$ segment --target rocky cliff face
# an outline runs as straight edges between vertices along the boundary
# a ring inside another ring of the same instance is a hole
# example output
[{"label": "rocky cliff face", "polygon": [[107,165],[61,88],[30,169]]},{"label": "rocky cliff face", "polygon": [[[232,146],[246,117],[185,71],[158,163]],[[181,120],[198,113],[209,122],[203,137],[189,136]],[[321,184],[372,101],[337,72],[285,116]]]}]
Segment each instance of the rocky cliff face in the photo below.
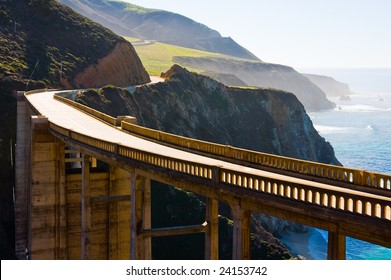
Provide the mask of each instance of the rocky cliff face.
[{"label": "rocky cliff face", "polygon": [[[307,78],[302,75],[289,66],[251,61],[244,61],[220,58],[205,58],[183,57],[175,57],[173,61],[183,66],[196,68],[209,72],[214,72],[234,75],[249,86],[255,86],[269,88],[275,88],[294,93],[307,110],[312,111],[322,110],[334,108],[336,105],[328,100],[324,92]],[[227,86],[240,86],[231,79],[232,83],[228,81]]]},{"label": "rocky cliff face", "polygon": [[[143,69],[141,62],[139,58],[130,44],[123,42],[116,45],[112,52],[103,58],[99,59],[97,63],[89,66],[83,71],[77,74],[74,80],[76,85],[80,88],[96,87],[100,87],[104,85],[111,84],[119,86],[128,86],[133,85],[136,83],[144,83],[149,80],[149,76]],[[67,82],[63,84],[70,84]]]},{"label": "rocky cliff face", "polygon": [[[79,96],[78,100],[92,107],[114,116],[121,115],[129,115],[136,116],[139,124],[168,132],[209,141],[255,150],[327,163],[339,164],[330,145],[315,130],[303,106],[293,94],[279,90],[267,89],[258,89],[254,90],[228,87],[205,76],[192,73],[178,66],[174,66],[164,75],[166,82],[137,87],[133,92],[113,87],[106,87],[100,90],[89,90]],[[252,225],[253,234],[252,253],[255,258],[289,258],[290,255],[277,239],[268,232],[278,235],[290,230],[306,230],[292,224],[254,215]],[[158,199],[169,198],[157,212],[159,220],[181,225],[185,221],[189,224],[197,224],[203,217],[202,199],[194,197],[188,198],[172,199],[176,196],[182,196],[172,189],[163,190],[155,185],[153,192],[159,192]],[[220,256],[224,258],[230,258],[230,243],[232,230],[226,220],[220,220],[221,235]],[[163,248],[166,241],[185,246],[186,242],[181,236],[179,239],[167,238],[159,243],[157,248]],[[230,213],[226,206],[222,206],[219,213],[228,218]],[[189,198],[195,206],[195,212],[189,215]],[[196,237],[190,244],[199,244]],[[166,254],[161,258],[169,258]],[[184,254],[176,257],[184,258]],[[196,252],[193,258],[198,258]],[[179,205],[184,204],[184,209]]]},{"label": "rocky cliff face", "polygon": [[91,106],[115,116],[124,114],[136,116],[139,124],[168,132],[209,141],[260,151],[326,163],[338,164],[331,145],[322,138],[314,128],[310,119],[306,113],[303,106],[293,94],[279,90],[269,89],[248,89],[228,87],[208,77],[189,72],[180,66],[175,65],[165,74],[166,82],[138,87],[134,93],[130,93],[126,90],[107,88],[100,93],[92,92],[79,98]]}]

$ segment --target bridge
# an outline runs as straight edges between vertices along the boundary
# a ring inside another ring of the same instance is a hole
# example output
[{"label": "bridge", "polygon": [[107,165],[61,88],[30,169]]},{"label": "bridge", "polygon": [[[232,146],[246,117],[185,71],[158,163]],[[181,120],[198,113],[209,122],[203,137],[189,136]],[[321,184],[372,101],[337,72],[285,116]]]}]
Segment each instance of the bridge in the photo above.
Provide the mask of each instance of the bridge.
[{"label": "bridge", "polygon": [[[262,213],[328,231],[328,259],[346,259],[346,236],[391,248],[391,176],[362,170],[324,164],[273,155],[192,139],[138,126],[134,118],[126,116],[112,117],[66,98],[75,95],[75,91],[41,91],[18,92],[15,205],[16,225],[16,253],[19,258],[42,259],[151,259],[151,239],[155,237],[182,234],[201,233],[205,234],[205,259],[218,259],[218,202],[223,202],[230,206],[233,222],[233,259],[250,259],[250,217],[252,213]],[[168,228],[151,228],[151,179],[206,197],[205,223],[199,225]]]}]

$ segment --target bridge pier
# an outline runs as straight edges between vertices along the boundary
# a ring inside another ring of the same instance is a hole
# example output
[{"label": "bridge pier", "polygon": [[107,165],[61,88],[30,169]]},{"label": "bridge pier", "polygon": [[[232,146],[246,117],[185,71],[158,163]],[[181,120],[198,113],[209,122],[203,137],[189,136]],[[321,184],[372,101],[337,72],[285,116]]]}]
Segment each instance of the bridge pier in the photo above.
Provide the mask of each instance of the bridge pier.
[{"label": "bridge pier", "polygon": [[130,259],[137,260],[148,259],[152,259],[151,252],[152,248],[151,243],[151,236],[144,235],[144,230],[151,230],[151,193],[150,186],[152,181],[148,178],[140,176],[133,172],[131,182],[131,198],[130,221],[130,230],[131,234],[130,249]]},{"label": "bridge pier", "polygon": [[219,257],[218,246],[219,242],[218,235],[219,231],[218,210],[218,200],[210,198],[206,198],[206,217],[205,221],[209,224],[205,233],[205,259],[210,260],[217,260]]},{"label": "bridge pier", "polygon": [[251,212],[250,210],[242,209],[239,204],[235,203],[231,208],[233,219],[233,260],[250,260],[250,222]]},{"label": "bridge pier", "polygon": [[[130,205],[130,199],[128,198],[125,200],[118,201],[108,204],[108,259],[112,260],[129,259],[130,233],[130,217],[129,213]],[[109,171],[109,184],[107,192],[109,197],[116,197],[124,195],[130,196],[131,175],[129,172],[111,165]]]},{"label": "bridge pier", "polygon": [[81,260],[87,260],[91,259],[91,220],[92,216],[91,211],[91,206],[90,183],[90,156],[83,154],[82,157],[82,177],[81,200]]},{"label": "bridge pier", "polygon": [[28,207],[30,183],[30,160],[31,138],[30,113],[28,112],[28,108],[26,100],[24,97],[24,92],[18,90],[17,95],[17,133],[15,153],[15,207],[15,253],[18,259],[25,259],[29,250],[27,245],[28,239],[27,235],[28,229]]},{"label": "bridge pier", "polygon": [[345,260],[346,258],[346,236],[342,235],[337,231],[338,232],[333,232],[329,231],[328,234],[328,255],[327,253],[328,260]]},{"label": "bridge pier", "polygon": [[[25,257],[32,259],[67,259],[67,225],[65,179],[64,143],[48,132],[48,119],[41,116],[32,116],[30,120],[31,128],[30,143],[29,147],[25,146],[24,156],[29,159],[29,163],[25,165],[26,170],[29,174],[24,174],[28,181],[24,183],[25,187],[21,185],[17,185],[16,197],[17,207],[24,205],[26,211],[24,216],[26,229],[26,233],[25,238],[19,235],[16,236],[17,250],[18,257],[21,257],[21,251],[20,244],[25,243]],[[21,217],[21,213],[17,213],[17,227]]]}]

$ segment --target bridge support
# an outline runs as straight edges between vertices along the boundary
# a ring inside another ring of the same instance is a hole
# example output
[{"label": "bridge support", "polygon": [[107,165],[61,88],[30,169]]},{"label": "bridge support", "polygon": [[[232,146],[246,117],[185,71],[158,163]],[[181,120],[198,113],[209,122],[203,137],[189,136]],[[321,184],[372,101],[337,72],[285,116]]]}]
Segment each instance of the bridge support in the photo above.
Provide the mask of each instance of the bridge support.
[{"label": "bridge support", "polygon": [[251,211],[249,210],[242,209],[239,204],[234,204],[231,208],[233,219],[233,260],[250,260],[250,223]]},{"label": "bridge support", "polygon": [[328,235],[328,255],[327,255],[329,260],[345,260],[346,258],[346,237],[343,235],[339,234],[339,232],[330,232],[329,230]]},{"label": "bridge support", "polygon": [[151,179],[139,176],[133,172],[131,182],[131,194],[130,227],[131,236],[130,247],[130,258],[134,260],[151,259],[151,236],[144,236],[144,230],[151,230],[151,194],[150,187]]},{"label": "bridge support", "polygon": [[17,94],[17,135],[15,153],[15,233],[15,253],[18,259],[24,259],[27,257],[26,250],[29,250],[27,246],[28,239],[27,235],[28,229],[28,219],[27,217],[28,209],[27,205],[30,198],[28,192],[30,188],[30,168],[29,166],[30,162],[29,157],[31,145],[30,124],[30,117],[24,96],[24,92],[20,91]]},{"label": "bridge support", "polygon": [[[109,202],[108,211],[108,259],[112,260],[129,259],[130,233],[129,229],[130,227],[130,218],[129,214],[130,204],[130,199],[128,199],[110,203]],[[109,197],[114,197],[122,195],[127,195],[130,197],[131,174],[123,169],[111,166],[109,172],[110,181],[107,193]]]},{"label": "bridge support", "polygon": [[82,259],[88,260],[92,258],[91,254],[91,206],[90,183],[90,157],[84,154],[82,156],[82,177],[81,200],[81,258]]},{"label": "bridge support", "polygon": [[219,258],[218,245],[219,241],[218,236],[219,221],[218,220],[218,200],[210,198],[206,198],[206,221],[208,225],[207,231],[205,233],[205,259],[216,260]]},{"label": "bridge support", "polygon": [[[65,180],[64,143],[49,133],[48,128],[48,119],[41,116],[31,116],[31,143],[26,155],[30,160],[28,174],[29,182],[23,190],[19,189],[17,193],[17,204],[22,203],[28,206],[26,216],[27,233],[25,242],[26,246],[26,257],[33,259],[67,259],[67,226],[66,203]],[[21,241],[17,235],[17,244]],[[19,196],[23,191],[23,196]],[[28,200],[23,201],[23,197]],[[16,214],[20,217],[20,213]]]}]

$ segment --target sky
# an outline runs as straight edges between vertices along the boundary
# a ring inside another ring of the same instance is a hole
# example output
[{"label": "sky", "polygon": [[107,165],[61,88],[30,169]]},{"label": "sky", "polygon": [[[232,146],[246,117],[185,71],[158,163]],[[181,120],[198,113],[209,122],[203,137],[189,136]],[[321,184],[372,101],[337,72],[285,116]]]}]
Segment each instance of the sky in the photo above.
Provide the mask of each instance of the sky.
[{"label": "sky", "polygon": [[211,28],[217,30],[224,37],[230,37],[261,59],[266,62],[288,65],[298,69],[317,68],[391,68],[391,0],[242,0],[238,1],[234,0],[123,0],[143,7],[161,9],[181,14],[206,25]]}]

